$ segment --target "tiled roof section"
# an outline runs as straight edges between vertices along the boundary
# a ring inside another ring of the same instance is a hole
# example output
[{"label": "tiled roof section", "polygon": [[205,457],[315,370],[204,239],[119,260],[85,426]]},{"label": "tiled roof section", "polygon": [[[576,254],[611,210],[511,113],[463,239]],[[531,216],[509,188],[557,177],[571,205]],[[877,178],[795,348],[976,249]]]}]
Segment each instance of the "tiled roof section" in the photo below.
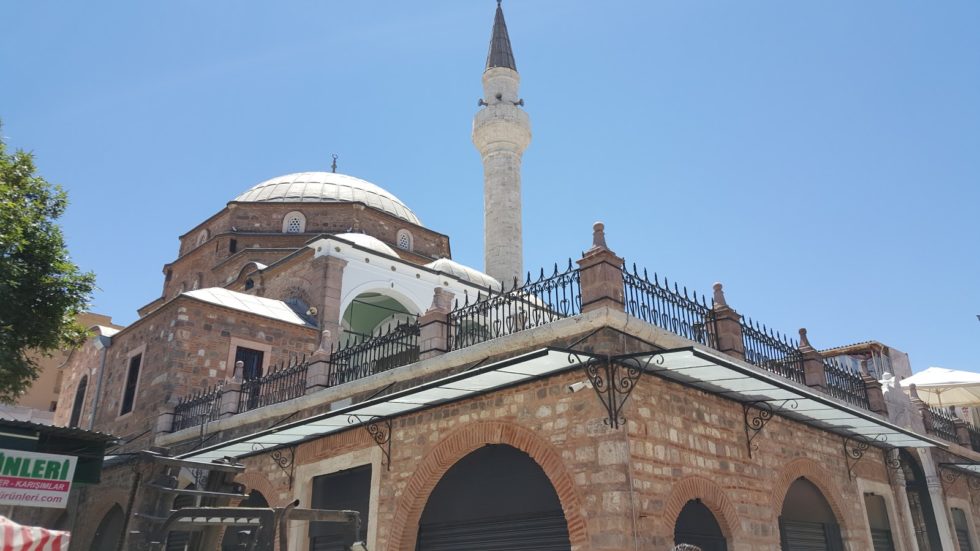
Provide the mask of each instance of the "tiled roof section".
[{"label": "tiled roof section", "polygon": [[498,1],[486,65],[486,69],[497,67],[509,68],[516,71],[516,65],[501,5]]},{"label": "tiled roof section", "polygon": [[183,295],[213,304],[285,322],[303,326],[312,326],[282,301],[254,296],[221,288],[212,287],[186,292]]}]

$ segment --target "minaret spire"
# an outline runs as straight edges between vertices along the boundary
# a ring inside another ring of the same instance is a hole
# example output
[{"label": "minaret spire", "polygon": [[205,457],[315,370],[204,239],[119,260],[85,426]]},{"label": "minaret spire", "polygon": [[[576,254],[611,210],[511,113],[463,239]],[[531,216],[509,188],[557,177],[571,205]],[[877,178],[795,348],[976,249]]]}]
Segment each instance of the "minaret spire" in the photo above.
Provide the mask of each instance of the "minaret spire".
[{"label": "minaret spire", "polygon": [[487,60],[482,79],[484,92],[479,104],[482,108],[474,118],[472,138],[482,158],[484,170],[484,242],[485,272],[509,287],[515,279],[523,279],[522,219],[521,212],[521,168],[522,156],[531,139],[529,116],[520,108],[525,104],[519,97],[520,76],[517,71],[500,1],[498,2]]},{"label": "minaret spire", "polygon": [[486,64],[486,69],[488,70],[494,67],[502,67],[517,70],[501,5],[501,0],[498,1]]}]

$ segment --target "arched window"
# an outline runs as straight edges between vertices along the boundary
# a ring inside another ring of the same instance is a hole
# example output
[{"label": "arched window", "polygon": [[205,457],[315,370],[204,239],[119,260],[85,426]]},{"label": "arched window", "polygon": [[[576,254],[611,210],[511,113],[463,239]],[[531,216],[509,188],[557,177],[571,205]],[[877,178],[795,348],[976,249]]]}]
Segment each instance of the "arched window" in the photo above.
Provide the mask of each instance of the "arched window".
[{"label": "arched window", "polygon": [[408,230],[402,229],[397,232],[397,247],[402,250],[411,251],[413,250],[413,236]]},{"label": "arched window", "polygon": [[85,396],[87,388],[87,374],[81,378],[81,379],[77,388],[72,408],[72,411],[69,423],[69,427],[78,427],[81,415],[83,409]]},{"label": "arched window", "polygon": [[294,211],[285,215],[283,219],[283,227],[282,229],[283,233],[301,233],[305,232],[306,220],[305,216],[300,212]]},{"label": "arched window", "polygon": [[674,535],[675,544],[686,544],[693,545],[704,551],[727,551],[727,544],[720,527],[711,511],[698,499],[688,501],[677,518]]},{"label": "arched window", "polygon": [[199,246],[203,244],[208,240],[209,236],[209,232],[206,228],[198,234],[196,241],[196,246]]},{"label": "arched window", "polygon": [[790,487],[784,499],[779,521],[780,537],[783,551],[799,551],[815,549],[824,549],[828,551],[844,551],[839,525],[831,507],[819,489],[812,482],[801,476]]},{"label": "arched window", "polygon": [[120,544],[120,540],[123,535],[123,529],[125,520],[125,516],[121,507],[116,503],[106,514],[100,522],[96,530],[92,543],[88,548],[92,551],[116,551]]},{"label": "arched window", "polygon": [[420,519],[416,550],[425,551],[467,548],[457,542],[475,542],[470,548],[491,549],[537,549],[555,551],[570,550],[570,545],[566,519],[557,494],[548,477],[537,463],[523,451],[506,445],[485,445],[461,459],[449,469],[431,492]]}]

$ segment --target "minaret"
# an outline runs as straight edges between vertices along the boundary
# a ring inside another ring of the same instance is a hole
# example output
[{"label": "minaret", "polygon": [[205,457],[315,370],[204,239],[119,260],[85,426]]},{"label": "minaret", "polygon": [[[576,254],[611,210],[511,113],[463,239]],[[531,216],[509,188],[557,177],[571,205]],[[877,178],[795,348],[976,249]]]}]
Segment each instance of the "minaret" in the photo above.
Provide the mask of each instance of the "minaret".
[{"label": "minaret", "polygon": [[484,95],[478,104],[483,107],[474,118],[472,139],[482,158],[484,169],[484,226],[485,272],[510,287],[514,278],[523,279],[523,264],[521,201],[521,168],[522,156],[531,139],[529,116],[522,110],[523,102],[518,96],[520,79],[516,66],[501,6],[498,1],[488,56],[482,79]]}]

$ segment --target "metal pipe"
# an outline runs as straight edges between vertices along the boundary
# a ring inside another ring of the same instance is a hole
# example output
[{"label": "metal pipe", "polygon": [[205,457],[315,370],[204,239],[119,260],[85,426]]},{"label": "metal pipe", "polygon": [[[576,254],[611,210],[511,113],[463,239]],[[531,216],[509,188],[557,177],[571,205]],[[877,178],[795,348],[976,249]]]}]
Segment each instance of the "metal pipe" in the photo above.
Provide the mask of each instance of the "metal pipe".
[{"label": "metal pipe", "polygon": [[97,335],[95,342],[95,346],[101,350],[101,354],[99,370],[97,378],[95,393],[92,410],[89,423],[88,430],[93,430],[102,390],[106,359],[107,352],[107,348],[111,346],[111,337],[101,335]]}]

